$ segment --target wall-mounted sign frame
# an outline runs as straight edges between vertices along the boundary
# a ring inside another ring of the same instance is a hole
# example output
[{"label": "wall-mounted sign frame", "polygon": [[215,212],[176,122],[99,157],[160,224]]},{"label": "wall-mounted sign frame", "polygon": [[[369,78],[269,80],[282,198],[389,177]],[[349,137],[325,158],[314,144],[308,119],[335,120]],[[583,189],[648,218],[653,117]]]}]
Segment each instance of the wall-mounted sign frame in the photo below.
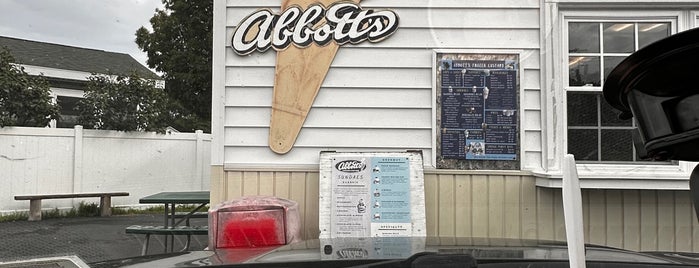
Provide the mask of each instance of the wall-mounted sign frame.
[{"label": "wall-mounted sign frame", "polygon": [[435,161],[437,168],[448,169],[481,170],[519,170],[521,161],[521,137],[520,80],[521,75],[520,52],[475,52],[436,50],[433,55],[434,91],[434,134]]},{"label": "wall-mounted sign frame", "polygon": [[426,232],[423,161],[421,150],[406,152],[320,152],[319,206],[319,218],[320,238],[381,237],[424,237]]}]

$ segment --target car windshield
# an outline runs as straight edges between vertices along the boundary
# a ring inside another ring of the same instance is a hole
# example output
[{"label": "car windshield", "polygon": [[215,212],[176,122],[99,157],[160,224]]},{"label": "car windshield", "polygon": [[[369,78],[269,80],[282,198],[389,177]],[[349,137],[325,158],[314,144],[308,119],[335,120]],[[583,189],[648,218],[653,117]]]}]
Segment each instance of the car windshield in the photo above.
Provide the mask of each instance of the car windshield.
[{"label": "car windshield", "polygon": [[699,2],[681,0],[607,1],[476,0],[472,1],[320,0],[221,1],[217,0],[1,0],[0,9],[0,189],[0,267],[18,265],[29,260],[102,267],[196,265],[332,262],[344,266],[440,263],[454,257],[461,263],[543,262],[574,267],[610,263],[697,265],[699,233],[695,202],[699,204],[699,171],[692,173],[699,158],[699,131],[694,64],[699,56]]}]

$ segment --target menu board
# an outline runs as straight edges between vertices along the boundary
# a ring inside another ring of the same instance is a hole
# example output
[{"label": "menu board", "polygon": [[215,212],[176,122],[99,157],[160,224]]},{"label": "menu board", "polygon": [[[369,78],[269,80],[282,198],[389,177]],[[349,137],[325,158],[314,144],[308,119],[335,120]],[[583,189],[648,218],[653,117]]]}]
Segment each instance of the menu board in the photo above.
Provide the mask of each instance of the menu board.
[{"label": "menu board", "polygon": [[410,183],[408,157],[373,157],[367,158],[335,157],[332,166],[333,211],[331,215],[333,237],[404,236],[409,236],[412,229],[410,223]]},{"label": "menu board", "polygon": [[422,163],[421,154],[411,153],[334,153],[329,156],[321,153],[321,162],[323,177],[320,184],[321,188],[320,202],[321,206],[320,225],[326,227],[321,230],[321,237],[335,238],[352,237],[407,237],[424,235],[424,192],[424,182],[418,180],[422,177]]},{"label": "menu board", "polygon": [[438,156],[441,160],[448,159],[468,161],[475,160],[518,161],[519,149],[519,69],[517,55],[450,54],[438,56],[437,66],[438,116],[439,129],[438,138]]}]

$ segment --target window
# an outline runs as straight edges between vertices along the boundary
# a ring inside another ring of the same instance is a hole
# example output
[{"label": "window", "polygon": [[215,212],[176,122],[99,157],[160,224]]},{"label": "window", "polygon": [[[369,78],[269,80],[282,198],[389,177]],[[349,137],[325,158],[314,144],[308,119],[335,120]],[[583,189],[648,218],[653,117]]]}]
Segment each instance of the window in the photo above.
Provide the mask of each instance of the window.
[{"label": "window", "polygon": [[72,128],[78,124],[78,117],[79,115],[75,108],[78,101],[82,98],[74,97],[62,96],[58,95],[56,100],[60,108],[60,118],[56,122],[56,128]]},{"label": "window", "polygon": [[670,21],[578,21],[572,20],[567,22],[567,36],[568,79],[566,84],[567,118],[567,149],[579,162],[631,162],[642,161],[637,157],[631,136],[636,123],[631,120],[619,120],[613,109],[603,100],[602,91],[605,78],[623,59],[640,48],[670,35],[672,27]]}]

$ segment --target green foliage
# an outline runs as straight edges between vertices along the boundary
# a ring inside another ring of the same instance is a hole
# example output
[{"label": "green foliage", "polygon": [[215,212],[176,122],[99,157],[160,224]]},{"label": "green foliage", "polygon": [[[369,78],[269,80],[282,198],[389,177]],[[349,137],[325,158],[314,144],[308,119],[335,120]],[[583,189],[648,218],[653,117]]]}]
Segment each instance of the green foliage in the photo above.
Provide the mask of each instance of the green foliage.
[{"label": "green foliage", "polygon": [[42,219],[46,219],[57,218],[61,217],[62,215],[59,209],[57,208],[52,209],[54,210],[46,211],[42,211]]},{"label": "green foliage", "polygon": [[0,222],[7,222],[22,221],[26,221],[28,218],[28,213],[26,212],[14,212],[4,215],[0,215]]},{"label": "green foliage", "polygon": [[138,74],[134,73],[128,76],[111,76],[94,74],[88,78],[88,83],[85,93],[85,98],[78,102],[77,107],[79,114],[78,122],[88,128],[127,131],[149,131],[164,132],[169,117],[167,97],[163,90],[155,87],[153,81],[140,78]]},{"label": "green foliage", "polygon": [[166,91],[173,103],[170,109],[177,115],[173,125],[177,129],[187,131],[201,129],[206,132],[210,131],[211,111],[211,88],[213,5],[213,0],[163,0],[165,10],[157,9],[154,15],[150,20],[153,32],[143,27],[136,31],[136,43],[142,51],[146,52],[148,56],[148,66],[162,72],[166,85]]},{"label": "green foliage", "polygon": [[90,203],[80,202],[79,206],[77,210],[77,215],[82,217],[99,216],[100,214],[100,209],[98,204],[96,203]]},{"label": "green foliage", "polygon": [[[100,212],[98,203],[92,203],[80,202],[78,209],[72,208],[68,211],[62,212],[57,208],[46,211],[42,211],[42,219],[58,218],[63,217],[92,217],[99,216]],[[116,207],[112,207],[112,215],[131,215],[154,214],[158,214],[160,215],[164,213],[164,206],[152,206],[144,208]],[[27,221],[28,219],[28,212],[13,212],[5,215],[0,215],[0,222]],[[188,212],[197,207],[196,205],[176,205],[176,212]],[[199,211],[208,211],[209,206],[206,206]]]},{"label": "green foliage", "polygon": [[5,47],[0,48],[0,127],[11,126],[46,127],[51,120],[59,118],[59,107],[51,101],[50,88],[48,82],[40,76],[30,76],[25,72],[23,67],[13,64],[16,61]]},{"label": "green foliage", "polygon": [[126,207],[128,208],[117,207],[113,207],[112,210],[112,215],[127,215],[148,214],[163,214],[165,209],[161,206],[151,206],[153,207],[141,208],[134,208]]},{"label": "green foliage", "polygon": [[[145,208],[132,208],[112,207],[112,215],[125,215],[146,214],[164,214],[164,206],[152,206]],[[174,211],[181,212],[188,212],[199,206],[193,205],[177,205]],[[203,208],[199,211],[208,211],[209,207],[208,205]]]}]

